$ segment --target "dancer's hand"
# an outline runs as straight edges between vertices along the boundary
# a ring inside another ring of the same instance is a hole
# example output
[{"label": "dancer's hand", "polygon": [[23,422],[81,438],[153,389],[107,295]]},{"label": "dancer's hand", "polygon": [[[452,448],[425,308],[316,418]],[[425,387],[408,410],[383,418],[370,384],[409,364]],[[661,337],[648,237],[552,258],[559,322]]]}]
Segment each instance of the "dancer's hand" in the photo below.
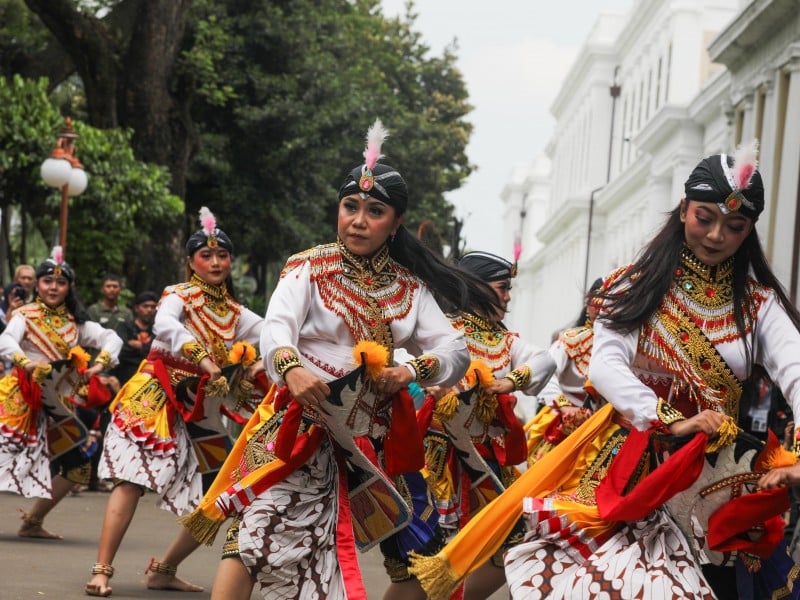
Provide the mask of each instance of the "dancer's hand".
[{"label": "dancer's hand", "polygon": [[707,409],[687,419],[675,422],[669,425],[670,432],[674,435],[685,435],[703,432],[711,438],[719,429],[727,417],[724,414],[714,410]]},{"label": "dancer's hand", "polygon": [[508,378],[503,377],[499,379],[496,379],[486,386],[483,389],[490,394],[508,394],[514,391],[514,384],[512,380]]},{"label": "dancer's hand", "polygon": [[284,373],[284,379],[290,392],[294,398],[304,406],[311,408],[319,408],[323,402],[330,394],[330,389],[324,382],[315,375],[303,367],[295,367]]},{"label": "dancer's hand", "polygon": [[222,371],[210,357],[207,356],[202,359],[198,365],[203,372],[209,375],[209,381],[214,381],[222,375]]},{"label": "dancer's hand", "polygon": [[95,363],[84,370],[82,376],[85,381],[89,381],[93,375],[99,375],[104,369],[104,365],[100,363]]},{"label": "dancer's hand", "polygon": [[406,366],[386,367],[381,373],[376,381],[376,391],[382,394],[390,395],[395,393],[412,382],[414,378],[410,370]]},{"label": "dancer's hand", "polygon": [[253,381],[259,373],[265,371],[265,367],[262,359],[259,359],[249,366],[245,371],[243,377],[246,381]]},{"label": "dancer's hand", "polygon": [[790,466],[771,469],[759,479],[758,486],[763,489],[770,489],[782,486],[800,485],[800,462]]}]

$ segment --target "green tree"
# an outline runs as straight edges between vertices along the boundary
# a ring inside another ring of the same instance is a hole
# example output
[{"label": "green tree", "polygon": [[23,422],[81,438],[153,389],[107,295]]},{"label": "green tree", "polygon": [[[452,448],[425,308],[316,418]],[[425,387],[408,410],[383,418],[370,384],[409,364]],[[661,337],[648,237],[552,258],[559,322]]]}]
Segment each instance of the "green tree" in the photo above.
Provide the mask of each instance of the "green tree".
[{"label": "green tree", "polygon": [[[147,234],[170,222],[175,228],[183,212],[183,202],[169,191],[169,175],[165,168],[135,160],[130,144],[131,132],[119,129],[99,130],[76,120],[74,127],[79,136],[76,154],[87,167],[91,182],[85,192],[69,201],[67,260],[75,267],[81,288],[88,300],[96,295],[103,272],[110,271],[132,274],[156,287],[164,286],[168,281],[155,282],[147,276],[148,264],[139,249],[156,246],[162,241]],[[28,254],[23,246],[18,254],[8,252],[9,266],[30,260],[35,262],[45,258],[57,236],[61,196],[59,191],[47,188],[40,178],[39,169],[42,162],[49,154],[63,125],[63,118],[48,98],[46,80],[31,81],[15,75],[11,80],[0,78],[0,206],[7,229],[7,216],[14,210],[32,224],[31,231],[37,241],[37,253]]]},{"label": "green tree", "polygon": [[[435,58],[413,30],[414,18],[386,19],[376,0],[106,0],[25,0],[25,4],[53,36],[42,45],[39,31],[30,19],[19,20],[25,42],[16,46],[0,28],[0,48],[13,47],[19,52],[15,65],[46,69],[55,85],[76,73],[82,86],[74,106],[85,108],[87,123],[100,128],[122,127],[133,131],[131,142],[137,157],[168,167],[173,192],[185,199],[187,215],[179,239],[195,228],[197,209],[206,204],[217,214],[221,226],[233,234],[240,254],[245,255],[260,294],[266,291],[272,263],[303,247],[332,238],[337,188],[347,170],[359,162],[365,130],[379,116],[393,133],[386,145],[387,161],[405,173],[412,194],[408,225],[414,229],[423,216],[447,232],[453,208],[443,200],[443,193],[458,187],[471,169],[464,151],[472,128],[465,118],[470,109],[465,86],[455,65],[455,48]],[[31,59],[55,50],[70,59],[48,63]],[[19,0],[0,0],[0,5],[19,5]],[[180,245],[173,239],[176,262]]]}]

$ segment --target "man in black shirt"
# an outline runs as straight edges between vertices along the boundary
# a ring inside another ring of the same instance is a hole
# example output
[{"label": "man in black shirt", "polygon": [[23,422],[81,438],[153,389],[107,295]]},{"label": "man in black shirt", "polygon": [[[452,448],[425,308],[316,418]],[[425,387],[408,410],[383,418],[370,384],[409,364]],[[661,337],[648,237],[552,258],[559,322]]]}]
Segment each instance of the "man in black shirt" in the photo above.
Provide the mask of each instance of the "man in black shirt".
[{"label": "man in black shirt", "polygon": [[134,317],[133,322],[119,322],[115,330],[125,343],[119,355],[119,363],[114,372],[121,385],[125,384],[136,371],[142,360],[148,355],[153,337],[153,324],[159,297],[154,291],[145,291],[136,296],[133,307]]}]

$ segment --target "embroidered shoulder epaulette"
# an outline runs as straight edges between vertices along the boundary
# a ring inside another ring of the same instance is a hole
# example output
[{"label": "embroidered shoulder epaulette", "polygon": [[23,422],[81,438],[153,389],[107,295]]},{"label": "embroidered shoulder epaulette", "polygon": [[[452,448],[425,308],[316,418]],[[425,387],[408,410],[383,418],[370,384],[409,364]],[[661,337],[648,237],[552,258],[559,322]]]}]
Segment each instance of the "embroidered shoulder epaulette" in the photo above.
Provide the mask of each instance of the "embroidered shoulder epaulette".
[{"label": "embroidered shoulder epaulette", "polygon": [[319,245],[295,254],[290,257],[285,264],[280,274],[280,278],[284,277],[290,272],[298,268],[307,262],[310,263],[311,275],[312,279],[316,276],[324,272],[342,272],[342,267],[341,254],[336,243],[328,243],[330,244]]}]

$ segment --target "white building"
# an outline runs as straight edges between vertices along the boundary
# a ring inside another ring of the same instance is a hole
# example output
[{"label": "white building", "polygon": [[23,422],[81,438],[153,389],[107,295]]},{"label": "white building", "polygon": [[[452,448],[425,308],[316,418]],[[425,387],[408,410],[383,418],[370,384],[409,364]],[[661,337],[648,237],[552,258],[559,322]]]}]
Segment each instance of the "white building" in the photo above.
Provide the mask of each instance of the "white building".
[{"label": "white building", "polygon": [[[732,151],[737,143],[757,136],[761,141],[761,169],[767,192],[767,207],[757,226],[776,273],[796,298],[800,268],[800,238],[797,233],[798,176],[800,161],[800,4],[797,0],[755,0],[742,6],[723,0],[637,0],[627,15],[603,15],[598,19],[550,110],[558,121],[546,152],[552,161],[549,190],[543,219],[526,218],[523,244],[536,250],[523,256],[508,324],[538,345],[546,347],[553,331],[572,322],[580,311],[584,290],[598,277],[632,260],[683,195],[683,182],[699,160],[709,154]],[[527,192],[523,189],[502,196],[507,203],[506,217],[509,231],[520,218],[510,200]]]}]

